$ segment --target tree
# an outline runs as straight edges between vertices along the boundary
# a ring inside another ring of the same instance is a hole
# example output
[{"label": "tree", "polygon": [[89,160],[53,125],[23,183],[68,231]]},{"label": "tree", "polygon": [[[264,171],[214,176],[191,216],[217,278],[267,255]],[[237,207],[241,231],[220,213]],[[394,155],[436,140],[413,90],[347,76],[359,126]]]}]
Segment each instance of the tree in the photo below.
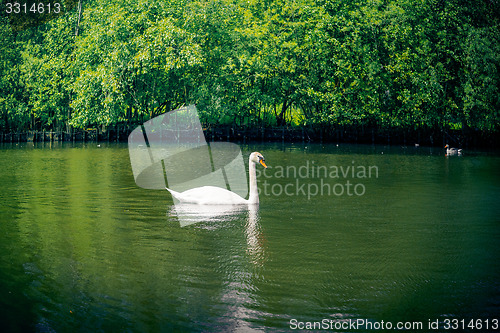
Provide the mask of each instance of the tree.
[{"label": "tree", "polygon": [[484,131],[498,131],[500,127],[500,60],[500,38],[498,27],[487,27],[485,28],[474,28],[470,29],[465,45],[465,79],[463,85],[463,94],[464,116],[468,126]]}]

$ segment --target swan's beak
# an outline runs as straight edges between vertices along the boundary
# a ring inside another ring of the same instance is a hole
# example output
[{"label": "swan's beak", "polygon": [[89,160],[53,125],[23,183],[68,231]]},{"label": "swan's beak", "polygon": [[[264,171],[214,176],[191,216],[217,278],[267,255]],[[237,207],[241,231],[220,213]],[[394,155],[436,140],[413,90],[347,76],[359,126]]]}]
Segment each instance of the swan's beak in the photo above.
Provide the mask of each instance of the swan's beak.
[{"label": "swan's beak", "polygon": [[259,163],[265,168],[267,168],[267,166],[262,158],[261,160],[260,158]]}]

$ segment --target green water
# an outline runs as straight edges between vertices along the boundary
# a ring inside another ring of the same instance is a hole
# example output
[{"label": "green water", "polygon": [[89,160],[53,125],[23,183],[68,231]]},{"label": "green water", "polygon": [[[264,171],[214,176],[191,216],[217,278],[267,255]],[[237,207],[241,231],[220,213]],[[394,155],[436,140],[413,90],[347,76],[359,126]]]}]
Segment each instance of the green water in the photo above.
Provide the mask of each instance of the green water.
[{"label": "green water", "polygon": [[166,191],[140,189],[134,182],[126,144],[57,145],[3,145],[0,150],[0,325],[3,331],[74,332],[265,331],[289,331],[292,319],[303,323],[316,321],[362,319],[373,323],[406,321],[423,322],[425,332],[429,321],[438,321],[442,331],[447,319],[500,320],[500,157],[496,154],[470,151],[461,157],[445,157],[442,149],[344,145],[261,144],[241,146],[245,157],[252,151],[261,151],[270,167],[264,174],[259,168],[260,206],[258,210],[245,210],[181,228],[173,207],[173,201]]}]

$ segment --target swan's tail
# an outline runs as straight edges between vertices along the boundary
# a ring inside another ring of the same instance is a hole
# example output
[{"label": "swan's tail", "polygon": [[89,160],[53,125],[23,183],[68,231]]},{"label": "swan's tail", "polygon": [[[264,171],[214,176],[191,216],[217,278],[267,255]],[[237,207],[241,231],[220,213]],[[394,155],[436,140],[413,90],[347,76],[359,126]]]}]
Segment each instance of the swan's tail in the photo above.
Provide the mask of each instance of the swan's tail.
[{"label": "swan's tail", "polygon": [[173,198],[177,199],[178,200],[179,200],[180,194],[180,193],[170,189],[166,187],[165,186],[166,190],[168,190],[169,191]]}]

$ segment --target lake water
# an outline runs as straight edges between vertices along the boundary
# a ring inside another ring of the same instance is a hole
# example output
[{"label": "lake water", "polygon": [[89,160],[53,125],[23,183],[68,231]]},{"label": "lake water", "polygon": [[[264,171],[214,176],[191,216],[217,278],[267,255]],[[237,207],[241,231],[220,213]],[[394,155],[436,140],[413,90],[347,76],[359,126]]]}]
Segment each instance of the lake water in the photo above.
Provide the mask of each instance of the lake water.
[{"label": "lake water", "polygon": [[[30,143],[0,147],[0,323],[3,331],[73,332],[264,331],[286,331],[318,322],[331,325],[334,331],[370,331],[369,325],[395,325],[399,322],[422,323],[422,331],[429,331],[429,322],[439,324],[440,331],[445,331],[445,325],[467,325],[472,318],[493,330],[500,317],[500,158],[498,154],[476,151],[467,152],[461,157],[445,157],[443,149],[360,145],[258,144],[241,145],[246,159],[251,151],[261,151],[269,167],[265,172],[259,167],[260,205],[258,209],[245,209],[186,226],[181,227],[170,195],[164,190],[141,189],[134,183],[127,146],[123,144],[60,144],[54,146]],[[354,329],[339,326],[358,319],[365,324]]]}]

